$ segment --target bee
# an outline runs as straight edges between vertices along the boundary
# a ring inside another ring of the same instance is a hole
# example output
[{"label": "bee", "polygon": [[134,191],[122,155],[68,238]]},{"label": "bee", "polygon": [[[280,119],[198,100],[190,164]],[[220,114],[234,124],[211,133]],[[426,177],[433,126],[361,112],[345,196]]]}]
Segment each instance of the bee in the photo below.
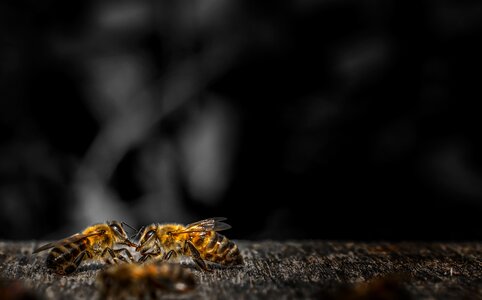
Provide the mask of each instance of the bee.
[{"label": "bee", "polygon": [[151,297],[152,299],[156,298],[158,291],[167,292],[186,292],[195,288],[196,283],[192,272],[179,264],[155,261],[142,264],[124,264],[111,266],[107,269],[100,272],[97,277],[97,282],[100,294],[100,299],[145,299]]},{"label": "bee", "polygon": [[39,299],[37,294],[30,288],[27,288],[23,282],[18,279],[12,279],[0,278],[0,299],[5,300],[11,300],[28,299],[32,300]]},{"label": "bee", "polygon": [[[122,224],[116,221],[111,221],[106,223],[96,224],[88,227],[81,233],[76,234],[58,241],[47,244],[40,247],[32,253],[36,253],[53,248],[49,253],[46,260],[46,264],[48,268],[61,275],[68,275],[75,271],[84,259],[101,259],[109,263],[111,258],[116,264],[119,260],[127,262],[134,260],[128,249],[125,248],[113,250],[113,246],[119,244],[133,247],[137,246],[134,243],[130,242],[123,228]],[[123,252],[127,258],[122,255]]]},{"label": "bee", "polygon": [[243,259],[237,245],[218,232],[219,231],[230,229],[231,226],[222,222],[227,218],[210,218],[193,223],[185,226],[178,224],[152,224],[139,230],[140,239],[135,250],[141,254],[139,261],[142,262],[150,258],[161,260],[168,260],[179,255],[191,257],[198,267],[206,271],[212,271],[205,261],[225,266],[243,265]]}]

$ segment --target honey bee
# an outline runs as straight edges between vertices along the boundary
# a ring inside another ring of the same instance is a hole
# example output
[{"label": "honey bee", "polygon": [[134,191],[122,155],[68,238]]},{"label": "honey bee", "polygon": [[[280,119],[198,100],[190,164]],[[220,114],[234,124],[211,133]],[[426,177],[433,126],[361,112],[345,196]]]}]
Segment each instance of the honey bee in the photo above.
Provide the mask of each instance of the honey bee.
[{"label": "honey bee", "polygon": [[178,224],[152,224],[138,231],[140,236],[136,251],[141,253],[139,261],[142,262],[150,258],[161,260],[167,260],[174,258],[178,255],[189,256],[203,270],[210,271],[211,269],[205,261],[225,266],[231,266],[243,264],[243,259],[236,244],[231,241],[217,231],[228,230],[231,226],[222,222],[227,218],[210,218],[193,223],[185,226]]},{"label": "honey bee", "polygon": [[97,283],[99,287],[100,295],[100,299],[145,299],[150,297],[154,300],[158,291],[165,292],[186,292],[193,289],[196,284],[193,274],[189,269],[185,268],[179,264],[175,264],[164,262],[155,261],[143,264],[124,264],[112,266],[105,270],[101,271],[97,277]]},{"label": "honey bee", "polygon": [[[119,260],[127,262],[134,260],[128,249],[125,248],[113,250],[113,246],[119,244],[133,247],[137,246],[129,241],[126,233],[123,228],[122,224],[116,221],[111,221],[106,223],[96,224],[88,227],[81,233],[76,234],[58,241],[44,245],[35,250],[33,253],[37,253],[52,248],[47,257],[46,264],[48,268],[61,275],[67,275],[75,271],[84,259],[101,259],[109,263],[112,258],[116,264]],[[123,252],[127,257],[123,256]]]}]

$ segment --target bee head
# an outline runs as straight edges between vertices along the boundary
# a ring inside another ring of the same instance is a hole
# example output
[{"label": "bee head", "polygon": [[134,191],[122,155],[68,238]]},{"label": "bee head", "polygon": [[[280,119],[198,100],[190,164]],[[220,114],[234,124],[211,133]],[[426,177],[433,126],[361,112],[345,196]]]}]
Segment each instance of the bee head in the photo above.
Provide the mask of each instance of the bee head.
[{"label": "bee head", "polygon": [[123,226],[124,223],[121,223],[117,221],[109,221],[107,223],[116,241],[116,243],[123,244],[127,245],[132,247],[135,246],[128,238],[127,234],[124,229]]},{"label": "bee head", "polygon": [[136,251],[141,251],[146,250],[150,248],[155,244],[156,236],[157,236],[156,231],[158,226],[156,224],[152,224],[150,225],[142,228],[139,232],[139,238],[138,243],[136,249]]}]

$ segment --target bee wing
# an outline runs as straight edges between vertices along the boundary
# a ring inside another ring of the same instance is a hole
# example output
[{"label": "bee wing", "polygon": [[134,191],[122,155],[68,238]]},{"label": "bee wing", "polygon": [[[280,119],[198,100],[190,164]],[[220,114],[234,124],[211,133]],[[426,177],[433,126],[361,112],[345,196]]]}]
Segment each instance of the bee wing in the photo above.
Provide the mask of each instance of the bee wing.
[{"label": "bee wing", "polygon": [[188,224],[184,230],[175,232],[172,232],[172,234],[177,234],[195,232],[216,231],[220,231],[229,229],[232,227],[224,222],[220,222],[226,220],[226,218],[222,217],[214,217],[216,218],[211,218]]},{"label": "bee wing", "polygon": [[96,235],[103,234],[99,231],[95,231],[88,234],[75,234],[69,237],[53,242],[44,245],[34,250],[33,253],[37,253],[57,246],[60,246],[71,243],[74,243],[85,238]]}]

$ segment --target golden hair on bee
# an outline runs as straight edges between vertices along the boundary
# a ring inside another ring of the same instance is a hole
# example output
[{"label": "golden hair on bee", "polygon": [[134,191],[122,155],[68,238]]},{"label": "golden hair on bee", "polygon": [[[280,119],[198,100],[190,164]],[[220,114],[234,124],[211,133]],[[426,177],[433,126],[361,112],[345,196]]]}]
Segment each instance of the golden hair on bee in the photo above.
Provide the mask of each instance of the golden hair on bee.
[{"label": "golden hair on bee", "polygon": [[128,249],[124,248],[114,250],[113,247],[117,245],[125,245],[131,247],[137,246],[130,241],[123,227],[123,223],[116,221],[110,221],[105,223],[95,224],[86,228],[81,232],[55,242],[49,243],[38,248],[33,253],[35,254],[46,250],[51,249],[47,257],[46,262],[47,267],[56,273],[62,275],[67,275],[73,272],[77,269],[81,262],[87,259],[100,259],[112,264],[111,259],[116,263],[120,260],[126,262],[134,260]]},{"label": "golden hair on bee", "polygon": [[140,262],[150,259],[163,260],[168,260],[182,256],[189,256],[202,270],[211,271],[206,262],[217,264],[223,266],[231,266],[243,264],[243,260],[239,250],[236,244],[217,231],[230,229],[231,226],[223,222],[226,218],[216,217],[218,218],[210,218],[186,225],[176,224],[152,224],[141,229],[139,233],[140,237],[136,249],[141,255]]},{"label": "golden hair on bee", "polygon": [[166,262],[153,261],[145,264],[124,264],[112,266],[100,272],[97,277],[97,285],[98,285],[101,299],[126,299],[124,298],[144,299],[147,297],[156,298],[156,294],[161,292],[173,292],[177,293],[190,291],[195,288],[196,283],[193,275],[191,271],[179,264],[168,263]]}]

